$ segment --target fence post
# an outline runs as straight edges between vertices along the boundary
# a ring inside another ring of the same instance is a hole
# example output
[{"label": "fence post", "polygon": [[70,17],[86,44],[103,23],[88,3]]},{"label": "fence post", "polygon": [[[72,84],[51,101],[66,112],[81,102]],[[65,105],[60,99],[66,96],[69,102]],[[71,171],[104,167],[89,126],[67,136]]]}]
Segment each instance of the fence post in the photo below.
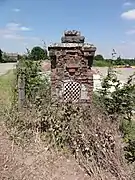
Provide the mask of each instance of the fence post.
[{"label": "fence post", "polygon": [[20,74],[22,75],[19,75],[18,80],[18,94],[19,108],[23,108],[25,101],[25,78],[24,74]]}]

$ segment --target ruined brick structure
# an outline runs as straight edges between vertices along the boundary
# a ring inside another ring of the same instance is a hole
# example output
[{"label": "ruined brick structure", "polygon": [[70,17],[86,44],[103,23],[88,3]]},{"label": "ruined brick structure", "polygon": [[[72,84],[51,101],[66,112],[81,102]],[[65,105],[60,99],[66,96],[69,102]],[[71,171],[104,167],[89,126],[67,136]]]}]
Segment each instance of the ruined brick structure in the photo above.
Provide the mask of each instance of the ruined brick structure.
[{"label": "ruined brick structure", "polygon": [[52,100],[60,102],[67,102],[69,101],[73,103],[89,103],[91,102],[93,87],[93,73],[92,75],[91,67],[93,63],[93,59],[96,49],[92,44],[85,43],[85,37],[81,36],[80,32],[76,31],[72,30],[74,31],[68,31],[64,32],[64,35],[61,39],[61,43],[56,43],[48,47],[49,53],[49,55],[51,59],[51,92]]}]

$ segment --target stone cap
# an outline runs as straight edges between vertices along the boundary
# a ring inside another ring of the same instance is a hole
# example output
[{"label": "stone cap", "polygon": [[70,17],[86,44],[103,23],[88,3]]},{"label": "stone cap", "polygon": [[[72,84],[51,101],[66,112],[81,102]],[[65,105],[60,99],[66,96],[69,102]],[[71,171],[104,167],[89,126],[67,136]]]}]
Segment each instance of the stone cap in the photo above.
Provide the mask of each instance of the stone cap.
[{"label": "stone cap", "polygon": [[64,32],[64,35],[61,39],[61,43],[57,43],[51,44],[52,45],[48,46],[48,50],[54,49],[58,50],[62,49],[60,50],[65,49],[73,49],[71,48],[76,49],[74,48],[80,49],[85,52],[85,51],[89,52],[87,51],[92,52],[92,51],[94,52],[96,51],[96,47],[92,44],[87,43],[83,42],[85,41],[85,37],[83,35],[82,37],[80,31],[73,30],[69,30]]},{"label": "stone cap", "polygon": [[78,31],[74,30],[68,30],[70,31],[66,31],[65,30],[64,35],[61,39],[61,42],[64,43],[84,43],[85,39],[85,37],[80,35],[82,34]]},{"label": "stone cap", "polygon": [[76,30],[67,30],[69,31],[64,31],[64,36],[81,36],[81,32]]},{"label": "stone cap", "polygon": [[93,44],[85,43],[53,43],[55,44],[50,44],[52,45],[48,46],[49,49],[56,48],[75,48],[79,47],[86,48],[96,48]]},{"label": "stone cap", "polygon": [[85,37],[83,36],[63,36],[61,39],[61,43],[84,43],[85,39]]}]

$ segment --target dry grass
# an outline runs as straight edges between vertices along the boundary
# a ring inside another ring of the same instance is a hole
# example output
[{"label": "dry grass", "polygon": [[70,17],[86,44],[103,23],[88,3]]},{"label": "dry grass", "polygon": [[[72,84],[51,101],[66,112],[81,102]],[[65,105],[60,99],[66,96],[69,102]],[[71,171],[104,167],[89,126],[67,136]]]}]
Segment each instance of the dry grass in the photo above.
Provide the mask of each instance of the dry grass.
[{"label": "dry grass", "polygon": [[[116,132],[115,126],[110,129],[110,123],[101,120],[98,115],[99,121],[98,123],[93,120],[92,125],[93,129],[88,132],[88,129],[85,129],[85,133],[91,135],[93,138],[93,153],[95,154],[95,158],[92,156],[90,161],[86,161],[86,157],[85,159],[79,151],[77,157],[77,162],[71,154],[66,151],[65,155],[60,151],[56,151],[52,148],[50,149],[48,144],[41,140],[41,135],[38,131],[33,134],[33,141],[22,148],[20,145],[16,145],[15,141],[17,137],[15,137],[10,140],[9,139],[11,131],[7,133],[7,129],[4,124],[0,126],[0,148],[1,146],[0,153],[0,173],[3,180],[38,180],[36,179],[43,180],[76,180],[74,179],[81,180],[109,180],[107,179],[116,180],[129,180],[128,170],[122,159],[122,155],[120,138]],[[108,142],[104,136],[109,132],[115,134],[115,149],[114,154],[111,149],[105,148],[104,152],[102,146],[105,142],[105,139],[107,144]],[[94,152],[94,145],[98,142],[100,147]],[[91,178],[88,174],[90,169],[92,171]],[[98,132],[99,137],[95,136]],[[31,115],[31,120],[29,119],[31,122],[33,117]],[[100,125],[101,131],[98,129]],[[81,166],[77,163],[79,162]]]},{"label": "dry grass", "polygon": [[[32,146],[37,146],[41,148],[40,151],[44,151],[44,149],[48,149],[47,153],[53,152],[49,158],[50,160],[52,156],[56,156],[54,149],[54,144],[57,148],[60,141],[63,143],[66,148],[66,152],[74,153],[76,160],[74,158],[71,154],[72,163],[76,161],[78,162],[88,175],[88,179],[93,180],[109,180],[107,179],[116,180],[130,180],[129,170],[126,165],[124,158],[121,139],[118,133],[118,127],[117,123],[112,123],[109,118],[105,117],[99,110],[93,108],[86,112],[85,116],[81,116],[81,117],[76,114],[71,118],[69,110],[67,117],[63,114],[66,113],[59,108],[55,112],[45,108],[41,114],[37,114],[37,109],[31,108],[31,110],[20,113],[17,119],[14,112],[13,114],[12,119],[8,119],[8,123],[9,131],[10,136],[14,142],[20,143],[26,145],[26,143],[28,148]],[[56,160],[57,161],[56,165],[61,164],[58,152]],[[52,132],[49,125],[46,124],[46,120],[51,122]],[[67,159],[62,155],[61,157],[65,164]],[[67,180],[71,179],[70,172],[66,172],[69,173],[69,177],[66,177]],[[32,155],[34,153],[33,148],[31,150]],[[79,179],[78,174],[74,177]],[[48,166],[48,162],[46,162],[45,166]],[[81,170],[78,172],[82,174]],[[68,132],[65,131],[69,128]],[[40,163],[39,166],[43,166]],[[77,164],[76,168],[79,167]],[[63,117],[65,118],[63,122]],[[46,125],[48,126],[46,130]],[[57,135],[55,134],[57,130]],[[43,139],[45,140],[43,144]],[[52,167],[50,167],[51,172]],[[84,176],[82,179],[86,178]],[[63,174],[63,178],[65,177]]]},{"label": "dry grass", "polygon": [[[109,180],[107,179],[116,180],[130,180],[129,176],[129,172],[123,159],[123,154],[121,146],[121,141],[120,137],[118,133],[117,124],[113,124],[99,111],[97,109],[89,110],[85,117],[79,119],[78,116],[73,117],[73,125],[72,127],[69,121],[70,130],[74,140],[78,140],[82,143],[83,147],[90,147],[90,151],[86,150],[85,155],[91,154],[91,156],[89,157],[84,156],[81,148],[75,153],[76,159],[70,154],[66,152],[66,155],[60,151],[61,152],[57,152],[52,148],[48,148],[50,147],[48,143],[43,141],[43,137],[45,137],[44,123],[49,117],[51,121],[54,120],[53,122],[54,128],[56,128],[55,124],[56,120],[59,116],[59,120],[62,120],[63,112],[60,114],[54,114],[53,110],[50,111],[48,108],[42,108],[42,112],[34,108],[30,108],[30,109],[18,114],[18,112],[13,111],[12,116],[9,114],[7,115],[8,119],[7,124],[9,128],[5,127],[4,123],[1,121],[0,128],[0,172],[2,180],[74,180]],[[12,90],[11,85],[13,81],[13,75],[11,71],[10,73],[5,75],[0,78],[1,93],[0,95],[4,95],[1,100],[4,106],[4,107],[10,104],[10,98],[12,94]],[[82,132],[82,133],[74,131],[74,127],[79,128]],[[15,143],[20,141],[21,145],[17,144]],[[60,109],[56,109],[57,113],[58,113]],[[28,144],[26,140],[30,140]],[[75,118],[77,121],[74,122]],[[71,140],[71,146],[72,144],[72,139]],[[66,118],[69,116],[67,114]],[[22,149],[22,144],[24,145]],[[69,146],[67,146],[67,150]],[[75,145],[75,149],[77,148]]]},{"label": "dry grass", "polygon": [[[3,114],[6,107],[8,113],[8,109],[10,108],[12,97],[12,87],[14,80],[14,76],[13,71],[9,71],[8,73],[0,77],[0,104],[1,114],[0,119],[1,117],[0,126],[0,179],[3,180],[57,180],[61,180],[65,179],[70,180],[76,180],[74,179],[83,180],[81,179],[88,180],[89,178],[85,173],[79,166],[76,162],[73,157],[66,158],[64,155],[58,154],[54,151],[47,151],[45,144],[40,138],[38,133],[35,133],[35,137],[34,142],[22,148],[22,144],[20,145],[16,145],[15,140],[16,138],[11,136],[13,130],[14,134],[17,131],[14,129],[7,129],[3,120],[7,119],[3,116],[8,116],[8,114]],[[18,138],[21,138],[19,135]],[[25,145],[26,141],[23,145]]]},{"label": "dry grass", "polygon": [[81,180],[89,180],[89,178],[72,157],[68,157],[68,158],[60,154],[61,153],[58,154],[54,151],[47,151],[46,147],[43,142],[39,141],[37,141],[24,149],[14,144],[14,141],[9,140],[9,136],[7,135],[6,130],[4,126],[0,126],[0,168],[1,180],[64,180],[62,179],[69,180],[76,180],[74,179]]},{"label": "dry grass", "polygon": [[5,75],[0,76],[0,109],[1,109],[6,106],[7,107],[9,107],[11,105],[12,97],[12,92],[14,79],[14,75],[13,70],[8,71]]}]

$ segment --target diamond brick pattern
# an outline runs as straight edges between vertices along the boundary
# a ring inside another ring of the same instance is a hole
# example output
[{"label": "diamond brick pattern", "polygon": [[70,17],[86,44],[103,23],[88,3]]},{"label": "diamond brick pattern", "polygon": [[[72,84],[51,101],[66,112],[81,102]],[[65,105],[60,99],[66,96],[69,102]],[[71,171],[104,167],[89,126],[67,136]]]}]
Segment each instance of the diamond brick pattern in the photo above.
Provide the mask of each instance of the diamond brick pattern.
[{"label": "diamond brick pattern", "polygon": [[66,102],[70,102],[68,101],[72,102],[76,102],[79,101],[80,97],[81,89],[81,85],[78,83],[73,81],[69,81],[71,82],[64,83],[64,101]]}]

